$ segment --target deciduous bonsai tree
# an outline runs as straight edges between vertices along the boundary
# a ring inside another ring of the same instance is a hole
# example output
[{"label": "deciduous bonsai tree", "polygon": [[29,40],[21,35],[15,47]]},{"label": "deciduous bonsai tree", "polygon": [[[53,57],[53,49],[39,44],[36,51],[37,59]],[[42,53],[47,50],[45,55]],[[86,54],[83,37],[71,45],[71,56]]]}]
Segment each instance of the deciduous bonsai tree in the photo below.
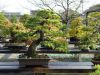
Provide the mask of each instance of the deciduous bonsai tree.
[{"label": "deciduous bonsai tree", "polygon": [[79,41],[81,38],[82,37],[83,37],[85,33],[84,34],[83,27],[84,29],[83,19],[80,17],[76,17],[78,18],[74,18],[71,22],[69,30],[70,41],[74,43],[75,43],[75,45],[79,43]]},{"label": "deciduous bonsai tree", "polygon": [[96,40],[97,44],[100,44],[100,12],[93,12],[89,14],[88,19],[89,23],[88,21],[89,25],[90,26],[93,28],[93,34],[95,34],[97,41]]},{"label": "deciduous bonsai tree", "polygon": [[85,36],[82,37],[80,43],[81,41],[81,46],[80,47],[84,49],[93,50],[99,49],[97,46],[97,44],[100,44],[100,22],[99,15],[100,17],[100,12],[92,12],[94,13],[90,13],[88,17],[88,26],[85,26],[83,29],[84,33],[85,31]]},{"label": "deciduous bonsai tree", "polygon": [[9,37],[9,32],[10,34],[9,30],[11,26],[11,22],[5,17],[3,13],[0,13],[0,36],[5,37]]}]

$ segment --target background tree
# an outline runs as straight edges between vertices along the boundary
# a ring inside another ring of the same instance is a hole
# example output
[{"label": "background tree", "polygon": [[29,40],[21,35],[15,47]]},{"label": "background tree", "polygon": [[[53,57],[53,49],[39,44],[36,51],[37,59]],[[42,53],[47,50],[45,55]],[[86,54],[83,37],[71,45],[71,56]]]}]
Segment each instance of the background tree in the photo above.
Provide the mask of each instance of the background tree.
[{"label": "background tree", "polygon": [[[38,7],[43,8],[47,8],[54,11],[62,18],[63,18],[60,14],[55,11],[57,8],[58,10],[58,8],[63,10],[66,14],[65,13],[66,18],[67,19],[63,22],[68,23],[69,19],[69,10],[71,9],[75,11],[76,12],[80,7],[83,2],[83,0],[76,0],[78,1],[74,0],[38,0],[40,1],[33,0],[29,0],[27,1],[34,5],[35,3]],[[75,12],[74,14],[76,14]]]}]

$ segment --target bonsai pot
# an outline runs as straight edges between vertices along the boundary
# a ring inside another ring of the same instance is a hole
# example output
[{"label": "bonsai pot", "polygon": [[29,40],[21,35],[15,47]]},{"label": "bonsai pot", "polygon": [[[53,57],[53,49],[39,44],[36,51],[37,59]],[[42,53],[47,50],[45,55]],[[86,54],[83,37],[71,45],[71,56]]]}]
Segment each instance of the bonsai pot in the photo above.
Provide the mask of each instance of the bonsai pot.
[{"label": "bonsai pot", "polygon": [[31,66],[29,67],[36,66],[47,66],[49,62],[50,59],[48,58],[35,58],[29,59],[25,59],[21,58],[23,59],[18,59],[20,65],[23,66]]},{"label": "bonsai pot", "polygon": [[71,44],[75,44],[80,40],[78,38],[74,37],[70,37],[70,42]]}]

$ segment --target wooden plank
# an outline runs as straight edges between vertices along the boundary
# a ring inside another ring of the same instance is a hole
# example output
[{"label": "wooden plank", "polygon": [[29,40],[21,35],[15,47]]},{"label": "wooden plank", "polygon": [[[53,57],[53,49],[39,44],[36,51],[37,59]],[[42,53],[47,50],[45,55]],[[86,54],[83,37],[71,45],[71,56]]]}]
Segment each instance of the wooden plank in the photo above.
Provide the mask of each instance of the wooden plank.
[{"label": "wooden plank", "polygon": [[0,62],[0,66],[19,66],[19,62]]},{"label": "wooden plank", "polygon": [[100,50],[93,50],[87,51],[75,50],[70,50],[69,49],[68,54],[100,54]]},{"label": "wooden plank", "polygon": [[26,53],[28,51],[26,50],[0,50],[0,53],[9,53],[7,54],[12,53]]},{"label": "wooden plank", "polygon": [[84,70],[89,69],[93,69],[93,67],[91,66],[51,66],[51,65],[47,67],[50,69],[74,69],[72,70],[76,69],[74,70],[79,69],[79,70],[82,69]]},{"label": "wooden plank", "polygon": [[[94,71],[95,69],[91,68],[93,69],[64,69],[66,68],[60,69],[56,69],[44,68],[40,67],[36,67],[32,69],[33,72],[38,73],[88,73]],[[61,66],[60,65],[60,67],[61,67]]]},{"label": "wooden plank", "polygon": [[58,62],[49,62],[48,66],[49,65],[56,66],[90,66],[95,65],[91,62],[60,62],[56,61]]},{"label": "wooden plank", "polygon": [[16,70],[20,68],[20,66],[0,66],[0,70]]}]

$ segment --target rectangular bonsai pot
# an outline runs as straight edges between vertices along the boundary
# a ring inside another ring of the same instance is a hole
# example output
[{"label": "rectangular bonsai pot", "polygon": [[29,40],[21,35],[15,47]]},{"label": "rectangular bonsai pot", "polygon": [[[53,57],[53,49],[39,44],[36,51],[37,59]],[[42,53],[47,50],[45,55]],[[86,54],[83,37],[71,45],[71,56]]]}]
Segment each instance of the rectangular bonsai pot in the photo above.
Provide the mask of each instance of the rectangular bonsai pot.
[{"label": "rectangular bonsai pot", "polygon": [[30,59],[18,59],[20,65],[23,66],[43,66],[48,65],[50,59],[48,58],[34,58]]}]

